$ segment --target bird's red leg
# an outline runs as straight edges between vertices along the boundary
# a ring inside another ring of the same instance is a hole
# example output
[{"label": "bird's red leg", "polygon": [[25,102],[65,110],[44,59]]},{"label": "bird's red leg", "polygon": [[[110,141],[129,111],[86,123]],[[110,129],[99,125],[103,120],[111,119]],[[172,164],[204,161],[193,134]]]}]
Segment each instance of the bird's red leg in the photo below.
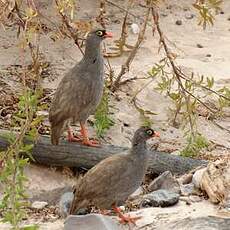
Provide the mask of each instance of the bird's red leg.
[{"label": "bird's red leg", "polygon": [[82,144],[93,147],[100,147],[99,143],[98,142],[98,141],[93,140],[89,140],[87,129],[86,130],[85,124],[80,122],[81,129],[81,133],[83,137],[83,139]]},{"label": "bird's red leg", "polygon": [[136,225],[136,221],[140,219],[142,217],[132,217],[129,215],[127,216],[123,215],[121,211],[118,207],[114,206],[113,205],[113,209],[120,219],[119,223],[120,222],[122,224],[131,224],[131,223],[135,225]]},{"label": "bird's red leg", "polygon": [[78,142],[82,141],[82,138],[79,136],[74,136],[72,131],[70,127],[68,127],[67,134],[68,132],[67,139],[69,142]]}]

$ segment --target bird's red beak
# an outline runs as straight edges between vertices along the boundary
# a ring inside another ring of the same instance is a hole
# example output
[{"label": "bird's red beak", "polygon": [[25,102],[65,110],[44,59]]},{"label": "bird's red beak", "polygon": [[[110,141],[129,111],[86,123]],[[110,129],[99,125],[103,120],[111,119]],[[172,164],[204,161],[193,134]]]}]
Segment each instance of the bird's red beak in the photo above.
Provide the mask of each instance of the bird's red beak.
[{"label": "bird's red beak", "polygon": [[111,32],[105,32],[105,33],[104,37],[107,38],[112,38],[113,36]]},{"label": "bird's red beak", "polygon": [[155,131],[153,135],[153,137],[160,137],[160,133]]}]

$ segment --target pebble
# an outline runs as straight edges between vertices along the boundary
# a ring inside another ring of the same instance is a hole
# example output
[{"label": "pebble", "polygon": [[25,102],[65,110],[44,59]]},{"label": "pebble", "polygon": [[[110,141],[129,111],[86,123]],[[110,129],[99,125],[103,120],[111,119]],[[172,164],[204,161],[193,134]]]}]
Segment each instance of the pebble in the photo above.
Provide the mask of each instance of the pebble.
[{"label": "pebble", "polygon": [[176,20],[175,24],[178,25],[182,25],[182,20]]},{"label": "pebble", "polygon": [[160,15],[164,17],[167,17],[169,15],[166,13],[162,12]]},{"label": "pebble", "polygon": [[175,204],[179,201],[179,194],[178,194],[174,192],[169,191],[162,189],[155,191],[149,194],[144,195],[140,203],[140,207],[166,207],[171,206]]},{"label": "pebble", "polygon": [[186,13],[185,16],[186,19],[191,19],[195,17],[195,15],[191,13]]},{"label": "pebble", "polygon": [[131,30],[133,34],[139,34],[140,30],[140,28],[138,24],[134,23],[132,23],[131,26]]},{"label": "pebble", "polygon": [[33,208],[39,210],[44,208],[49,204],[47,202],[43,201],[34,201],[31,206]]},{"label": "pebble", "polygon": [[199,48],[203,48],[204,46],[200,44],[197,44],[198,49]]},{"label": "pebble", "polygon": [[170,171],[166,171],[163,173],[151,182],[148,187],[148,190],[152,192],[153,191],[161,189],[163,189],[174,192],[180,194],[180,186],[178,181],[173,177],[171,172]]}]

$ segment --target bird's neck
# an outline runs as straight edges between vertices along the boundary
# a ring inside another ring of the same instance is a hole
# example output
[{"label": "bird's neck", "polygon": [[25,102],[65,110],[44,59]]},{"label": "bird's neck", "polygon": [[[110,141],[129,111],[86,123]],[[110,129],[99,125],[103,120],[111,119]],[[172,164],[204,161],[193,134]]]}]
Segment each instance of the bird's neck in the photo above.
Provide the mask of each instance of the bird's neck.
[{"label": "bird's neck", "polygon": [[135,139],[132,143],[132,153],[134,154],[141,155],[141,153],[145,153],[147,148],[146,147],[146,141],[136,141],[135,143]]},{"label": "bird's neck", "polygon": [[88,63],[92,63],[90,62],[94,63],[99,59],[102,57],[101,48],[101,44],[99,43],[97,43],[93,45],[92,44],[90,45],[86,44],[85,53],[83,60],[87,62]]}]

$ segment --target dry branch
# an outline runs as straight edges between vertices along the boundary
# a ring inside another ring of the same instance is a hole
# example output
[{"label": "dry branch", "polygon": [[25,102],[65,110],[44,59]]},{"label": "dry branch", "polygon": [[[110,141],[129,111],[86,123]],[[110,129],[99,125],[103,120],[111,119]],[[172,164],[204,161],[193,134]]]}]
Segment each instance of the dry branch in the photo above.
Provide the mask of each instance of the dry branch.
[{"label": "dry branch", "polygon": [[145,16],[145,20],[142,28],[139,33],[138,38],[134,47],[130,53],[125,63],[123,64],[119,73],[111,88],[112,91],[114,92],[120,85],[122,76],[129,70],[129,67],[133,60],[141,44],[144,39],[144,35],[146,30],[148,20],[151,9],[152,8],[148,8]]},{"label": "dry branch", "polygon": [[[69,143],[63,140],[58,146],[51,145],[49,137],[45,136],[41,136],[38,141],[34,146],[32,152],[32,156],[36,162],[41,164],[53,166],[83,167],[88,169],[92,167],[99,162],[105,158],[117,153],[128,150],[128,148],[110,145],[105,145],[100,148],[94,148],[80,145],[76,143]],[[199,166],[207,163],[206,161],[195,159],[172,155],[166,153],[154,151],[150,151],[149,170],[151,173],[158,174],[168,170],[175,174],[181,175]],[[9,145],[7,138],[7,132],[9,135],[9,131],[0,130],[0,151],[6,150]],[[32,143],[28,140],[25,140],[25,143]]]}]

